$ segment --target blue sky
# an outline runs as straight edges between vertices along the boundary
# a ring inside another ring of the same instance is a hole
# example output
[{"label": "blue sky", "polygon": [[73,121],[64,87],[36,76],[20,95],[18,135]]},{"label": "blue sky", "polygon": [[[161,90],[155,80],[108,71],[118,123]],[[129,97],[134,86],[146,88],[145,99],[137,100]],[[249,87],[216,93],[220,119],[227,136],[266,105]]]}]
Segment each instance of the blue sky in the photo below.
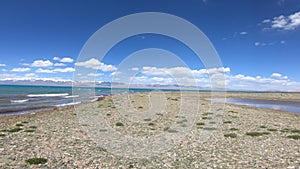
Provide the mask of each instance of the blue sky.
[{"label": "blue sky", "polygon": [[[76,61],[82,47],[92,34],[106,24],[120,17],[139,12],[162,12],[172,14],[182,18],[192,23],[205,33],[215,47],[224,66],[228,87],[234,89],[287,90],[300,90],[299,57],[300,50],[299,46],[300,42],[300,2],[293,0],[271,0],[267,1],[255,0],[247,0],[243,1],[235,0],[230,1],[212,0],[121,0],[83,1],[65,0],[61,1],[57,0],[46,1],[34,0],[1,0],[0,8],[0,80],[16,79],[33,79],[72,80]],[[117,69],[121,61],[133,52],[147,48],[159,48],[171,51],[180,57],[188,65],[189,69],[199,75],[197,83],[201,86],[207,86],[209,81],[202,65],[188,48],[176,40],[164,36],[144,34],[130,38],[116,45],[103,60],[91,60],[98,70],[95,75],[96,81],[109,81],[114,75],[123,73]],[[136,71],[137,83],[157,83],[170,84],[172,80],[158,72],[186,71],[177,66],[166,66],[144,65],[139,67],[131,67]]]}]

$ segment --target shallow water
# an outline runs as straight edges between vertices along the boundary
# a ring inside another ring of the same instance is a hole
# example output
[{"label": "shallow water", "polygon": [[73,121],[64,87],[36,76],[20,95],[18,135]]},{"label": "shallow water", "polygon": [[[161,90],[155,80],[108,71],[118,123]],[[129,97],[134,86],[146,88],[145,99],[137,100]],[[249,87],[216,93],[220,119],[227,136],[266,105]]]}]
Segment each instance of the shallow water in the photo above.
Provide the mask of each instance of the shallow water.
[{"label": "shallow water", "polygon": [[239,98],[225,98],[227,99],[221,98],[212,98],[208,100],[211,100],[216,102],[220,102],[233,104],[240,105],[244,105],[252,107],[263,108],[267,108],[271,109],[278,110],[286,111],[295,113],[300,114],[300,102],[289,101],[275,100],[267,100],[257,99]]},{"label": "shallow water", "polygon": [[[56,108],[62,108],[76,105],[77,104],[96,101],[100,97],[111,95],[128,93],[143,92],[148,92],[155,91],[152,89],[116,88],[112,89],[111,88],[93,87],[88,87],[54,86],[36,86],[14,85],[0,85],[0,116],[6,116],[20,114],[36,113],[37,112],[47,110],[52,110]],[[161,91],[176,92],[181,91],[174,89],[168,90],[163,90]]]}]

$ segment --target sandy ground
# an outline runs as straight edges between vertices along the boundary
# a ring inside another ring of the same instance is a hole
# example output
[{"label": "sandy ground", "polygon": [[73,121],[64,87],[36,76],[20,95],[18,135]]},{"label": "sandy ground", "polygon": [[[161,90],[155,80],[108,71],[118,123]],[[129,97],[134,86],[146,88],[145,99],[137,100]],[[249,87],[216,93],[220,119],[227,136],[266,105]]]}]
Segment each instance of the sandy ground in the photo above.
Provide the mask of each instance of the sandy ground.
[{"label": "sandy ground", "polygon": [[[13,116],[0,118],[0,168],[242,168],[300,168],[300,162],[300,134],[300,115],[276,110],[255,108],[245,106],[214,104],[204,98],[210,98],[210,93],[138,93],[130,95],[120,95],[112,97],[107,97],[101,101],[83,105],[75,108],[38,113],[34,115]],[[265,93],[227,93],[227,97],[235,97],[300,101],[300,94],[280,93],[269,94]],[[31,165],[25,161],[31,158],[44,158],[48,160],[45,164]],[[12,132],[14,128],[20,128],[20,131]]]}]

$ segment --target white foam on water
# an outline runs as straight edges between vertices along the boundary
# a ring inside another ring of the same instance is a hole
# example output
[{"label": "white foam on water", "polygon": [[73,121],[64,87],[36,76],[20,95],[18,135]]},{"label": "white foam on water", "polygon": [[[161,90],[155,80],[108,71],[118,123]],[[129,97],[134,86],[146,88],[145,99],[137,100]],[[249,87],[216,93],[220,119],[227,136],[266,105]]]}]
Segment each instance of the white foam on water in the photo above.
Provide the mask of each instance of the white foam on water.
[{"label": "white foam on water", "polygon": [[63,97],[65,98],[78,98],[80,96],[78,95],[72,95],[68,96]]},{"label": "white foam on water", "polygon": [[82,103],[80,102],[70,102],[72,103],[68,103],[56,105],[54,106],[58,107],[63,107],[75,105]]},{"label": "white foam on water", "polygon": [[11,103],[23,103],[28,101],[30,100],[25,99],[23,100],[10,100]]},{"label": "white foam on water", "polygon": [[54,93],[52,94],[28,94],[27,97],[54,97],[67,96],[70,94],[66,93]]}]

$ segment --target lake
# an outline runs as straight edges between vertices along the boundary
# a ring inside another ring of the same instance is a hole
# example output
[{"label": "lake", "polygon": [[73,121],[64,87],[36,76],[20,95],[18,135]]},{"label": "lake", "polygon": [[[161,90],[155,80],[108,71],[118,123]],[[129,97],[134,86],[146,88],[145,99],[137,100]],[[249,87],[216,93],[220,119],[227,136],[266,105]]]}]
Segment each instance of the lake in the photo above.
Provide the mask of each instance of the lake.
[{"label": "lake", "polygon": [[262,108],[266,108],[270,109],[286,111],[295,113],[300,114],[300,102],[291,101],[275,100],[266,100],[258,99],[240,98],[225,98],[227,99],[221,98],[210,98],[209,100],[217,102],[221,102],[226,103],[240,105],[244,105],[252,107]]}]

